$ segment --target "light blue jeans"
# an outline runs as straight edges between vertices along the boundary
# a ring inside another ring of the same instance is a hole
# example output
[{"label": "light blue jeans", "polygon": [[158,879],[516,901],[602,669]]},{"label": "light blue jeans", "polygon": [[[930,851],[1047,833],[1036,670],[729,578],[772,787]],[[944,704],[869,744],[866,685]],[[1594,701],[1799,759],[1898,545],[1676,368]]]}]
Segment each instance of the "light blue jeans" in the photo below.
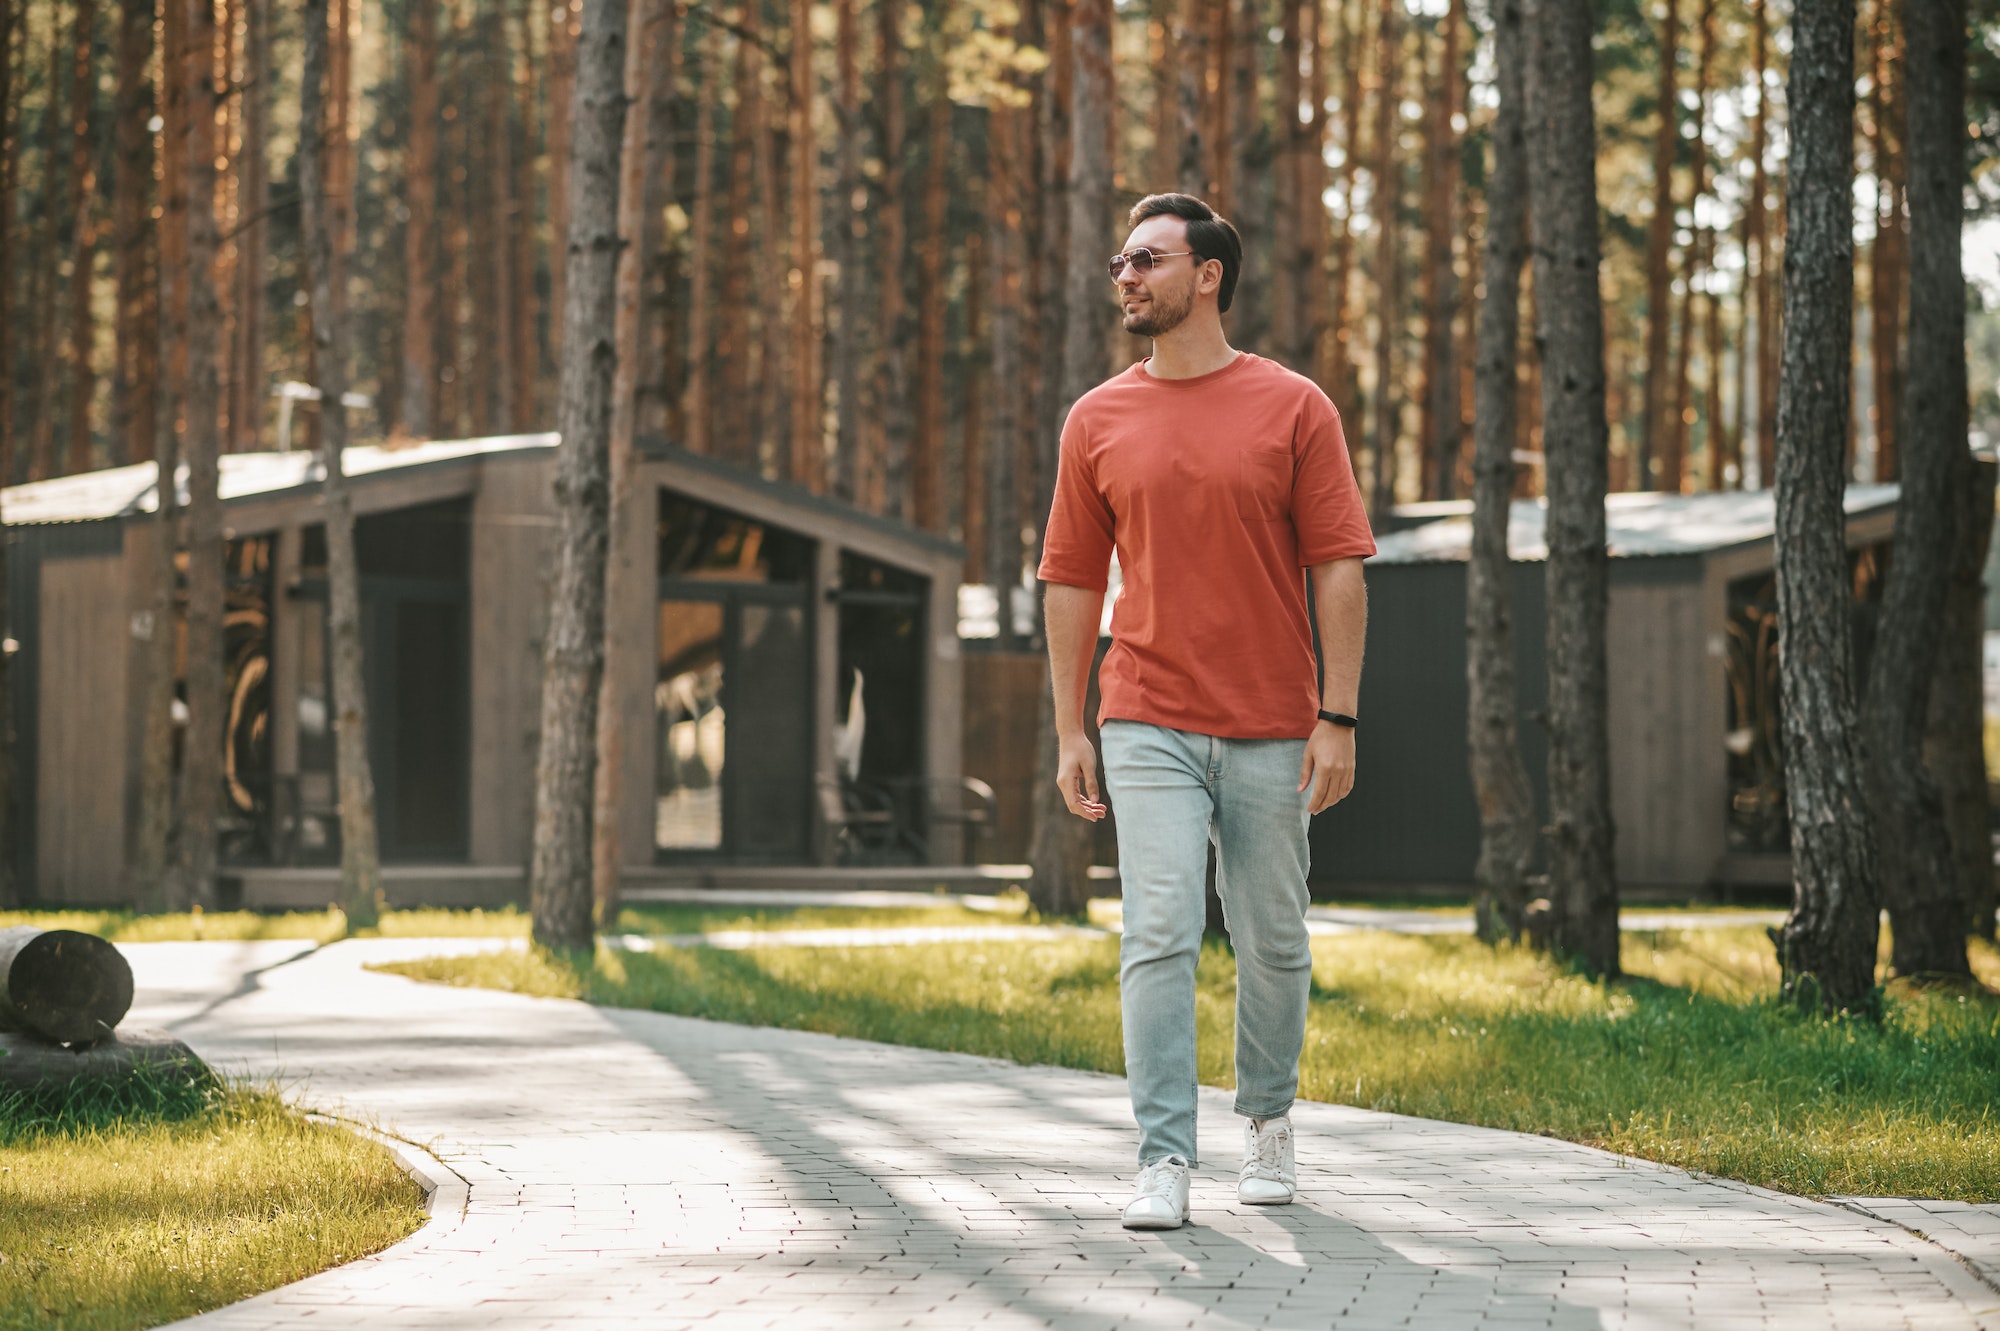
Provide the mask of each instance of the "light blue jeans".
[{"label": "light blue jeans", "polygon": [[1204,929],[1207,846],[1217,847],[1218,889],[1237,962],[1236,1113],[1265,1119],[1288,1113],[1294,1098],[1312,976],[1307,926],[1308,796],[1296,790],[1306,741],[1221,739],[1128,720],[1109,720],[1100,729],[1105,775],[1115,812],[1123,899],[1121,994],[1128,1083],[1140,1135],[1141,1167],[1175,1153],[1196,1162],[1197,1083],[1195,973]]}]

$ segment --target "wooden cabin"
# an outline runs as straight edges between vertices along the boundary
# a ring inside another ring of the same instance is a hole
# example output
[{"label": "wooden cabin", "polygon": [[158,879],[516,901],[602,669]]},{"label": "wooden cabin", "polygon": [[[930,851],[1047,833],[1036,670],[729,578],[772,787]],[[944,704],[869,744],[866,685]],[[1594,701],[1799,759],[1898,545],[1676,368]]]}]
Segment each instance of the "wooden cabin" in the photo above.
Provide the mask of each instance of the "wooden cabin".
[{"label": "wooden cabin", "polygon": [[[1773,493],[1766,490],[1693,495],[1615,494],[1606,501],[1610,558],[1608,625],[1610,748],[1617,873],[1628,895],[1687,898],[1784,887],[1791,877],[1777,732]],[[1479,847],[1478,817],[1468,768],[1465,591],[1470,505],[1430,505],[1418,523],[1384,534],[1367,568],[1371,622],[1362,689],[1360,771],[1354,795],[1314,820],[1312,878],[1320,895],[1469,891]],[[1520,738],[1540,817],[1546,815],[1544,520],[1543,500],[1515,501],[1510,518]],[[1850,486],[1846,533],[1856,592],[1857,642],[1864,653],[1894,520],[1897,486]]]},{"label": "wooden cabin", "polygon": [[[831,864],[843,851],[844,789],[889,791],[906,860],[954,860],[960,830],[926,798],[960,778],[961,682],[956,599],[963,553],[949,541],[664,445],[642,447],[619,515],[625,561],[611,579],[610,628],[625,773],[620,831],[624,882],[645,885],[727,866]],[[480,904],[522,899],[530,843],[543,636],[553,556],[555,435],[540,434],[348,451],[362,589],[371,748],[386,887],[392,903]],[[154,468],[150,462],[5,490],[17,775],[10,846],[25,899],[49,906],[128,904],[138,890],[127,870],[138,803],[142,638],[151,631],[147,587],[158,560]],[[227,531],[228,781],[221,838],[224,905],[315,908],[333,898],[340,848],[327,666],[325,547],[317,466],[310,453],[226,455],[220,479]]]}]

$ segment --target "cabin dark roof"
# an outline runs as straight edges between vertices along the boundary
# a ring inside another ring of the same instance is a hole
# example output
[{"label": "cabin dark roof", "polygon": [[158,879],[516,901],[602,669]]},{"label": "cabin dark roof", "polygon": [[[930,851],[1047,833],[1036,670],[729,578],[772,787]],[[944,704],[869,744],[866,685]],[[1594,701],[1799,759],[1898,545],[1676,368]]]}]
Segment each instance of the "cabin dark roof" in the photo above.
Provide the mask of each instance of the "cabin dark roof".
[{"label": "cabin dark roof", "polygon": [[[1709,554],[1773,538],[1775,527],[1775,496],[1771,489],[1680,495],[1644,492],[1610,494],[1606,499],[1607,540],[1612,558],[1670,557]],[[1469,501],[1461,501],[1458,512],[1380,537],[1372,564],[1464,562],[1468,557],[1471,529]],[[1509,552],[1515,561],[1546,560],[1546,500],[1514,500],[1509,518]],[[1849,519],[1894,507],[1900,488],[1893,484],[1849,485],[1843,503]]]}]

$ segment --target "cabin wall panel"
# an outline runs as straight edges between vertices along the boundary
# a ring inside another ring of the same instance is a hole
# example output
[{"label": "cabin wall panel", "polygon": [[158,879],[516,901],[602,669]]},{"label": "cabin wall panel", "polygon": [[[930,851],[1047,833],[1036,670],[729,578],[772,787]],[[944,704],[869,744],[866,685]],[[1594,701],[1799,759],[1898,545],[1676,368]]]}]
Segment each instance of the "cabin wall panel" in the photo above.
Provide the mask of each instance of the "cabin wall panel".
[{"label": "cabin wall panel", "polygon": [[125,584],[126,557],[121,555],[50,560],[42,565],[37,650],[41,691],[37,745],[37,897],[46,904],[114,904],[124,900],[125,784],[130,699],[128,685],[130,623]]},{"label": "cabin wall panel", "polygon": [[1705,806],[1709,788],[1704,769],[1720,746],[1720,732],[1704,729],[1708,677],[1703,587],[1698,582],[1613,586],[1607,623],[1609,725],[1617,867],[1621,883],[1697,887],[1707,880],[1714,861],[1709,825],[1719,822],[1718,812]]},{"label": "cabin wall panel", "polygon": [[525,865],[531,848],[535,770],[538,742],[542,654],[557,529],[552,487],[553,457],[543,456],[486,460],[473,506],[471,574],[471,688],[470,859],[474,864]]}]

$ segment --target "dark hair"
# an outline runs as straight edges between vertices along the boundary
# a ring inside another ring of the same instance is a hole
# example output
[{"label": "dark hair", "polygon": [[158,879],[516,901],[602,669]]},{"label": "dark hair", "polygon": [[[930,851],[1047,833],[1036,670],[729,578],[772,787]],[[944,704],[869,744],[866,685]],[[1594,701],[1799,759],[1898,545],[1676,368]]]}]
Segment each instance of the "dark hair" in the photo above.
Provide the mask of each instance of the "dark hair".
[{"label": "dark hair", "polygon": [[1218,297],[1219,312],[1227,312],[1231,304],[1242,262],[1242,244],[1239,234],[1230,222],[1222,218],[1202,199],[1183,193],[1158,193],[1141,198],[1129,212],[1128,227],[1158,216],[1173,216],[1185,220],[1189,248],[1200,263],[1212,259],[1222,262],[1223,272]]}]

